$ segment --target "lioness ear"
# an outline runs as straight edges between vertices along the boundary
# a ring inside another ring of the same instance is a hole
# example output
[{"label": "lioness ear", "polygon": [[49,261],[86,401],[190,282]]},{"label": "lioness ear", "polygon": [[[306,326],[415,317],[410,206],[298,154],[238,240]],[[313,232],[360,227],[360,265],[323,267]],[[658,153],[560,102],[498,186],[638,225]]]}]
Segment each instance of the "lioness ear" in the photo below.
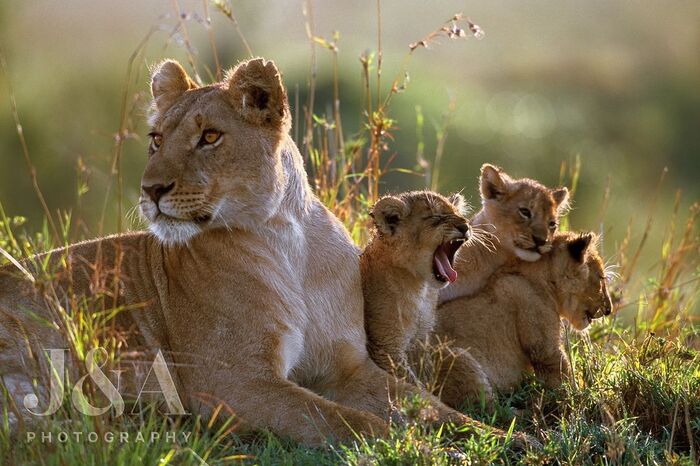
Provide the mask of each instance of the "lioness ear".
[{"label": "lioness ear", "polygon": [[492,199],[498,199],[508,191],[509,184],[511,183],[510,177],[495,166],[490,164],[484,164],[481,168],[480,191],[483,200]]},{"label": "lioness ear", "polygon": [[193,89],[197,87],[196,83],[189,77],[184,69],[177,61],[171,60],[165,60],[155,67],[151,77],[151,88],[155,106],[158,112],[162,113],[168,110],[180,96],[189,89]]},{"label": "lioness ear", "polygon": [[287,95],[282,83],[282,79],[278,70],[272,61],[267,61],[262,58],[256,58],[240,63],[228,73],[226,78],[229,92],[233,100],[235,108],[239,111],[244,120],[251,124],[269,127],[285,133],[289,131],[291,124]]},{"label": "lioness ear", "polygon": [[586,252],[592,243],[593,237],[593,233],[585,233],[578,236],[567,244],[567,248],[572,258],[579,263],[583,263],[585,258]]},{"label": "lioness ear", "polygon": [[557,205],[557,209],[560,213],[568,210],[569,206],[569,190],[565,187],[560,188],[551,190],[552,196]]},{"label": "lioness ear", "polygon": [[387,196],[378,200],[369,214],[373,219],[375,225],[380,233],[390,235],[394,233],[396,228],[401,221],[407,214],[407,206],[404,201],[396,197],[391,196]]},{"label": "lioness ear", "polygon": [[466,215],[469,209],[469,207],[464,197],[461,193],[453,193],[447,198],[453,205],[458,212],[462,215]]}]

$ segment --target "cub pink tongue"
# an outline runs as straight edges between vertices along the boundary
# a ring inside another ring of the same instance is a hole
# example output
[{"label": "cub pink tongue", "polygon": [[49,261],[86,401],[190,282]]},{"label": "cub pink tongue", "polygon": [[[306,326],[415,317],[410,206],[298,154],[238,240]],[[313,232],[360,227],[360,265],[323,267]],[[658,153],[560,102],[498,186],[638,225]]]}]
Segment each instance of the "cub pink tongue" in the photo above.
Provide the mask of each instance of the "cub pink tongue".
[{"label": "cub pink tongue", "polygon": [[438,271],[443,277],[447,278],[450,283],[456,281],[457,277],[457,273],[452,267],[442,244],[436,251],[434,257],[434,263]]}]

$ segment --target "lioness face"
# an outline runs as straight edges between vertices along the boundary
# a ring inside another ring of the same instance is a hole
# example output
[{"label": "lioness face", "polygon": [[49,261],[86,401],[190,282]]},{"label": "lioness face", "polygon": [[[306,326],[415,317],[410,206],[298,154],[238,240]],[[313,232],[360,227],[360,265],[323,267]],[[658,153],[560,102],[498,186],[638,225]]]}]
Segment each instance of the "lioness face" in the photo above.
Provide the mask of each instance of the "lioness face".
[{"label": "lioness face", "polygon": [[[527,179],[513,179],[495,166],[486,164],[482,166],[480,185],[483,206],[487,217],[493,226],[501,245],[512,250],[518,258],[528,261],[536,261],[544,254],[550,251],[552,238],[558,227],[559,216],[568,206],[568,188],[550,189],[533,180]],[[487,228],[488,226],[472,225]]]},{"label": "lioness face", "polygon": [[564,305],[560,312],[577,330],[582,330],[588,327],[594,319],[609,315],[612,311],[612,302],[607,287],[604,264],[595,247],[596,240],[592,233],[580,235],[566,235],[562,249],[556,253],[562,256],[557,265],[558,284],[559,292],[562,293]]},{"label": "lioness face", "polygon": [[149,157],[143,177],[140,204],[142,214],[149,221],[152,232],[163,242],[169,244],[184,243],[204,230],[220,228],[249,230],[266,221],[276,212],[282,200],[286,181],[279,148],[289,128],[289,115],[286,96],[277,70],[271,62],[256,59],[238,65],[223,82],[200,88],[195,85],[178,63],[169,60],[159,65],[152,78],[152,89],[154,100]]},{"label": "lioness face", "polygon": [[378,231],[380,240],[391,246],[394,252],[394,263],[399,264],[436,288],[441,288],[457,279],[457,273],[453,267],[455,254],[460,247],[471,238],[471,231],[467,220],[464,216],[465,204],[462,196],[456,193],[448,198],[433,192],[423,191],[405,193],[395,196],[385,196],[376,203],[371,213]]}]

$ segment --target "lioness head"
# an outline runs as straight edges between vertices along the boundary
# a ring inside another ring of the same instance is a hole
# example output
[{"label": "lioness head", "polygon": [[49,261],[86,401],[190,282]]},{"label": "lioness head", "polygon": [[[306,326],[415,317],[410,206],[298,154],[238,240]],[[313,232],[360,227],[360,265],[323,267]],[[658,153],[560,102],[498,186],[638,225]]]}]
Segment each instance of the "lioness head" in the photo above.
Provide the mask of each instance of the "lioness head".
[{"label": "lioness head", "polygon": [[481,169],[480,188],[485,217],[493,226],[501,245],[512,250],[514,254],[522,260],[535,261],[551,250],[551,240],[558,227],[559,215],[568,207],[568,191],[566,187],[550,189],[531,179],[513,179],[499,168],[489,164],[484,164]]},{"label": "lioness head", "polygon": [[589,326],[593,319],[608,315],[612,312],[612,302],[607,287],[604,263],[597,250],[597,238],[595,234],[589,233],[580,234],[567,232],[557,234],[552,242],[553,247],[552,256],[553,266],[551,270],[552,278],[563,304],[560,310],[561,315],[569,321],[575,329],[582,330]]},{"label": "lioness head", "polygon": [[464,214],[466,207],[463,197],[459,194],[454,194],[447,198],[437,193],[426,191],[416,191],[393,196],[386,196],[377,201],[371,212],[378,235],[377,240],[383,242],[392,249],[394,263],[399,265],[439,288],[457,279],[457,273],[453,267],[455,255],[460,246],[470,239],[471,231]]},{"label": "lioness head", "polygon": [[287,96],[279,73],[274,63],[257,58],[239,64],[227,74],[222,82],[199,88],[176,61],[166,60],[153,71],[151,87],[153,96],[149,157],[142,180],[140,208],[152,231],[162,242],[172,244],[183,243],[202,231],[217,228],[251,229],[270,218],[277,210],[283,198],[286,179],[279,149],[289,130],[290,120]]}]

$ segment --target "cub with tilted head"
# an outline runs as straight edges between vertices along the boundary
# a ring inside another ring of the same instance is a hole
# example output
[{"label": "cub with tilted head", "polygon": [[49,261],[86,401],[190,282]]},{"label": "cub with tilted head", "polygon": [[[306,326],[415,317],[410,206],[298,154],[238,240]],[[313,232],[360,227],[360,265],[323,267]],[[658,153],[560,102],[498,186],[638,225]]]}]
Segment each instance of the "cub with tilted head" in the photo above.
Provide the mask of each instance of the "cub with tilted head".
[{"label": "cub with tilted head", "polygon": [[[551,251],[536,262],[527,262],[502,268],[491,277],[487,286],[474,296],[458,298],[440,307],[440,321],[436,326],[436,333],[445,339],[451,340],[453,347],[467,350],[478,363],[487,377],[490,390],[495,392],[509,390],[521,382],[525,373],[534,371],[547,387],[557,387],[569,371],[569,363],[561,339],[561,320],[567,320],[576,330],[585,330],[594,319],[611,314],[613,305],[607,288],[604,263],[597,250],[597,236],[592,233],[562,232],[555,234],[551,242]],[[472,367],[466,372],[454,364],[444,383],[442,398],[447,404],[458,405],[471,394],[463,387],[471,385]]]},{"label": "cub with tilted head", "polygon": [[361,256],[361,273],[365,306],[365,321],[370,355],[380,367],[388,371],[402,370],[408,368],[408,354],[429,335],[435,321],[435,311],[439,290],[458,278],[452,264],[457,250],[470,239],[470,228],[464,215],[465,203],[461,195],[454,194],[448,198],[434,192],[418,191],[383,197],[374,206],[371,213],[377,232]]}]

